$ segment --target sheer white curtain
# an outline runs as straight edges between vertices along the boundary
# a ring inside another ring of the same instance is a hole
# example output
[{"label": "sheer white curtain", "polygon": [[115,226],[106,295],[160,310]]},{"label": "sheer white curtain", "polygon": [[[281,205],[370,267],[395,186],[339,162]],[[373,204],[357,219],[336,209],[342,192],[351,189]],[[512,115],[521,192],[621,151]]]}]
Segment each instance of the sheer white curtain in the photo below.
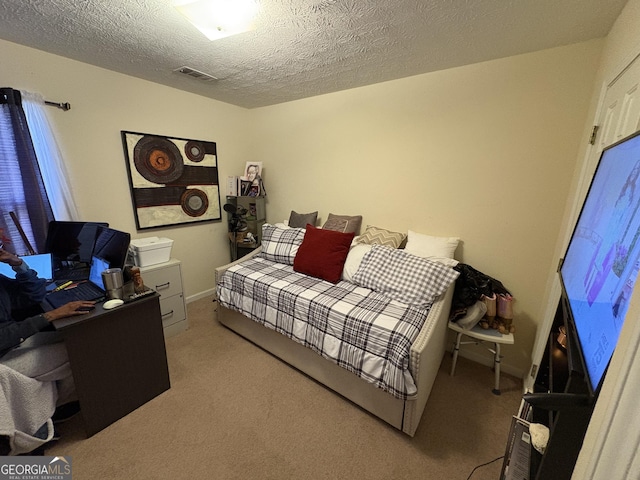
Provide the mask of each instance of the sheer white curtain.
[{"label": "sheer white curtain", "polygon": [[26,116],[32,140],[49,200],[56,220],[65,221],[73,221],[79,219],[78,213],[68,181],[67,171],[61,154],[45,111],[47,107],[42,96],[38,94],[22,91],[22,106]]}]

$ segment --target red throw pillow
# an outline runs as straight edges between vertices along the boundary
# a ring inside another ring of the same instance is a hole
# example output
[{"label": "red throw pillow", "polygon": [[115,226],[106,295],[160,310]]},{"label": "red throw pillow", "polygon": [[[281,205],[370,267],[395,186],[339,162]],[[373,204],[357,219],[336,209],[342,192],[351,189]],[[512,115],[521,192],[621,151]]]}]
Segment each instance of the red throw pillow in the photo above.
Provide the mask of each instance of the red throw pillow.
[{"label": "red throw pillow", "polygon": [[303,241],[299,248],[294,260],[293,267],[295,271],[326,280],[332,283],[337,283],[341,278],[342,271],[355,233],[344,233],[332,230],[321,229],[307,224]]}]

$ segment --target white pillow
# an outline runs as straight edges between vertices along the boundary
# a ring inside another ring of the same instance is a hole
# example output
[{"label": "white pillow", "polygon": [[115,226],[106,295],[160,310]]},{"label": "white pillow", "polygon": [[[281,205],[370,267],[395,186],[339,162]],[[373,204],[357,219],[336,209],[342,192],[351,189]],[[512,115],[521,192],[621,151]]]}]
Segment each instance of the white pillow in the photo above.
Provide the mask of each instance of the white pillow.
[{"label": "white pillow", "polygon": [[417,256],[442,263],[446,265],[453,266],[457,265],[458,261],[453,258],[457,247],[460,241],[459,237],[439,237],[422,234],[409,230],[407,242],[405,247],[405,251]]},{"label": "white pillow", "polygon": [[342,279],[353,283],[353,276],[359,268],[363,258],[371,249],[373,245],[363,244],[352,244],[345,263],[342,274]]}]

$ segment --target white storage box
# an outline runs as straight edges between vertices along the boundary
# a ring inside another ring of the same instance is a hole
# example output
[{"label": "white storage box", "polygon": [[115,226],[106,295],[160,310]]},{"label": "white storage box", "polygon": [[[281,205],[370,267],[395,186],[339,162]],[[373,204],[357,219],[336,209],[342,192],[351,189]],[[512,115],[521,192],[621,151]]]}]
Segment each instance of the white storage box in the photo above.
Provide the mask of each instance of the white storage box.
[{"label": "white storage box", "polygon": [[129,249],[133,257],[135,265],[142,267],[163,263],[169,261],[171,257],[171,251],[173,240],[165,237],[146,237],[148,238],[133,239],[131,240]]}]

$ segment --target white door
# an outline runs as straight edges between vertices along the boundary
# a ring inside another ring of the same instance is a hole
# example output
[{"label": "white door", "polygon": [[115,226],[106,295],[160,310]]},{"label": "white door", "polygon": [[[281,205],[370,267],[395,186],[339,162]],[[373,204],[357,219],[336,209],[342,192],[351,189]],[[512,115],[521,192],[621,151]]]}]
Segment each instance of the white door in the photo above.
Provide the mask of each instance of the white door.
[{"label": "white door", "polygon": [[[606,87],[603,98],[599,107],[596,123],[597,129],[593,146],[588,153],[582,168],[577,193],[573,201],[570,224],[564,233],[563,246],[567,246],[603,149],[640,129],[640,54],[616,76]],[[559,279],[555,277],[552,290],[543,322],[537,336],[532,355],[533,363],[528,375],[525,379],[525,389],[532,389],[539,366],[545,351],[548,337],[560,298],[561,290]]]},{"label": "white door", "polygon": [[602,151],[606,147],[637,131],[640,127],[640,56],[638,56],[613,80],[608,85],[599,109],[600,113],[595,124],[598,128],[594,145],[589,154],[583,172],[581,185],[578,195],[578,201],[574,201],[574,208],[572,214],[572,228],[576,220],[585,197]]},{"label": "white door", "polygon": [[608,87],[603,103],[598,125],[601,125],[601,134],[597,136],[598,154],[607,146],[637,131],[640,125],[640,57],[636,58]]}]

